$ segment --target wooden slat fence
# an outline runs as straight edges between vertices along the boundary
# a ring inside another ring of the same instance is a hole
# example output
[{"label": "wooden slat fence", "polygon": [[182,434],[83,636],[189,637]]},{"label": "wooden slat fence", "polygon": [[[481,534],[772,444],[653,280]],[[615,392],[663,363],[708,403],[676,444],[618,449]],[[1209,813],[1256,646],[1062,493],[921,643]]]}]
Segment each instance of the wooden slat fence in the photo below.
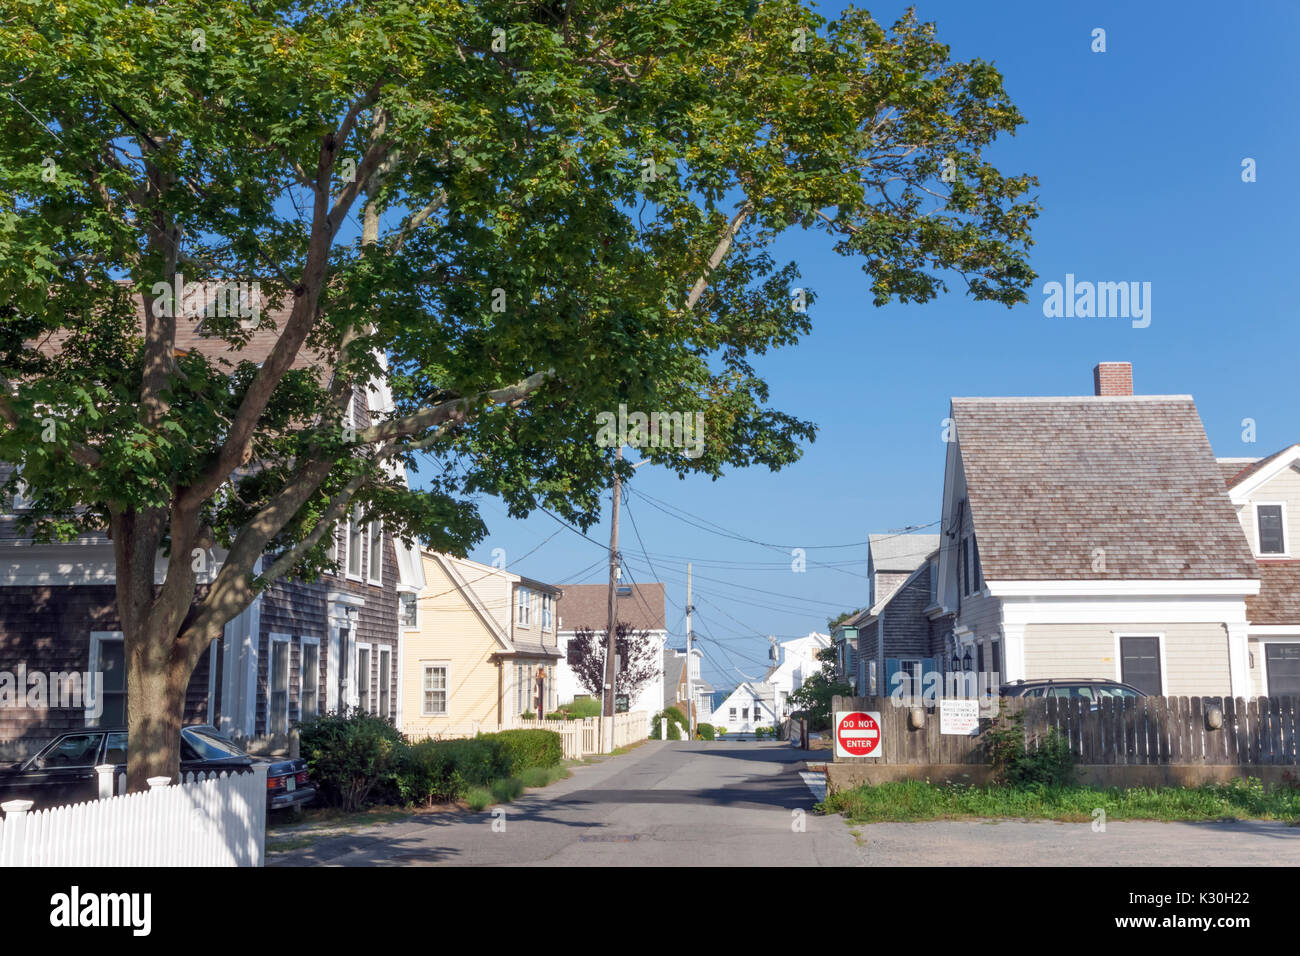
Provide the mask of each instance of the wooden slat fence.
[{"label": "wooden slat fence", "polygon": [[[941,735],[939,707],[882,697],[868,698],[835,697],[833,711],[861,710],[881,712],[884,752],[880,758],[836,758],[841,762],[872,762],[890,764],[942,764],[987,763],[987,754],[983,734],[995,721],[1006,721],[1022,714],[1027,749],[1036,749],[1052,728],[1067,740],[1081,764],[1211,766],[1216,765],[1300,765],[1300,697],[1249,698],[1193,697],[1105,698],[1094,707],[1080,698],[1004,698],[982,702],[980,736]],[[920,729],[909,728],[909,709],[921,705],[925,721]],[[1208,715],[1216,708],[1222,717],[1218,729],[1208,727]]]}]

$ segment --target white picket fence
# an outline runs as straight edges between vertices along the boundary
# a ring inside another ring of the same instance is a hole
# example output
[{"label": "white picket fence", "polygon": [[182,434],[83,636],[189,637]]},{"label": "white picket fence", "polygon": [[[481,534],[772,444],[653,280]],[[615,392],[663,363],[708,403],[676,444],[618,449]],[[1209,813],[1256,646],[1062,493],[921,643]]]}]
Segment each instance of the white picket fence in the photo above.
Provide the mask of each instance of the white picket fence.
[{"label": "white picket fence", "polygon": [[[506,726],[475,722],[470,726],[450,727],[439,732],[437,737],[441,739],[476,736],[480,732],[490,733],[510,729],[541,729],[553,731],[561,736],[563,759],[581,760],[590,755],[604,753],[599,716],[575,720],[537,719],[528,720],[518,719]],[[623,747],[648,737],[648,715],[642,711],[614,715],[612,729],[613,747]],[[407,735],[412,742],[430,738],[426,735]]]},{"label": "white picket fence", "polygon": [[16,800],[0,804],[5,816],[0,823],[0,866],[263,866],[265,842],[267,764],[255,764],[250,773],[188,774],[185,782],[171,786],[166,778],[150,778],[150,791],[106,797],[95,801],[31,812],[32,801]]}]

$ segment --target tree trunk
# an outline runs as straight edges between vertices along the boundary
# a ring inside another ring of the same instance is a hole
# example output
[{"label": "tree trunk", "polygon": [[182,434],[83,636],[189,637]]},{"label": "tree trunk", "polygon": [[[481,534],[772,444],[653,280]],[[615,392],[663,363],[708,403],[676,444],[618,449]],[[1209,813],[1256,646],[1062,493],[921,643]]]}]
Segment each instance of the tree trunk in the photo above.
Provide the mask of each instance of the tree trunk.
[{"label": "tree trunk", "polygon": [[129,737],[127,783],[129,792],[147,790],[149,777],[165,776],[176,782],[179,774],[180,738],[186,691],[193,668],[179,667],[171,652],[177,637],[175,633],[152,633],[146,622],[133,631],[124,632],[127,678],[127,726]]}]

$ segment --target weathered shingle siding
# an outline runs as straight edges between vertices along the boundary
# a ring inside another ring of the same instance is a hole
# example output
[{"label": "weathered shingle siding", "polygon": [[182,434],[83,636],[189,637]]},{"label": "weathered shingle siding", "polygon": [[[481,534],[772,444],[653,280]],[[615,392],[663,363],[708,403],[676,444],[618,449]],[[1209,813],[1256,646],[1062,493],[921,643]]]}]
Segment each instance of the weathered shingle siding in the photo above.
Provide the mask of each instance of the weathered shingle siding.
[{"label": "weathered shingle siding", "polygon": [[[91,631],[120,631],[115,589],[112,585],[59,587],[41,586],[0,587],[0,671],[14,673],[21,662],[29,673],[85,672],[89,669]],[[18,744],[23,750],[33,749],[58,734],[85,727],[85,713],[80,709],[37,709],[0,707],[0,741]],[[203,654],[188,687],[183,718],[185,723],[206,722],[209,678],[208,655]]]},{"label": "weathered shingle siding", "polygon": [[929,605],[928,571],[923,571],[899,589],[883,611],[884,625],[885,657],[923,657],[928,654],[930,637],[928,620],[922,611]]}]

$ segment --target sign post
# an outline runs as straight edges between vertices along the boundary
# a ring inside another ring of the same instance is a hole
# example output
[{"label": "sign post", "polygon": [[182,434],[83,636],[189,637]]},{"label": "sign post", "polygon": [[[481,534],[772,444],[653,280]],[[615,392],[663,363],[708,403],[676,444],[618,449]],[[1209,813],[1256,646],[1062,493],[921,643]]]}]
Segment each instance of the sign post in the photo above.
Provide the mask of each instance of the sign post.
[{"label": "sign post", "polygon": [[868,757],[875,758],[883,755],[880,712],[847,711],[835,713],[835,757]]}]

